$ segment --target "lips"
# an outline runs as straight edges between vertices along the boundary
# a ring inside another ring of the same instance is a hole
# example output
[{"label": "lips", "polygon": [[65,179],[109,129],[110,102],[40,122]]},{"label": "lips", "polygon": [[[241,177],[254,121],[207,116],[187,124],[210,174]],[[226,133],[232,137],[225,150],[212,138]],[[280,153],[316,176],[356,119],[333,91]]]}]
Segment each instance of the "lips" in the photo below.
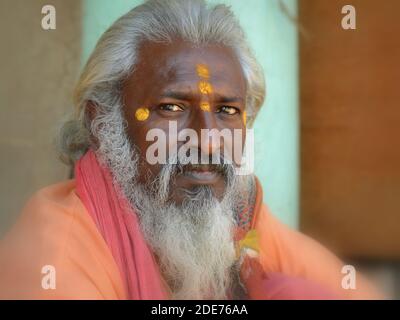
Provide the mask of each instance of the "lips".
[{"label": "lips", "polygon": [[185,177],[195,180],[199,182],[210,183],[221,177],[221,171],[217,166],[209,165],[188,165],[183,168],[183,172],[182,172]]}]

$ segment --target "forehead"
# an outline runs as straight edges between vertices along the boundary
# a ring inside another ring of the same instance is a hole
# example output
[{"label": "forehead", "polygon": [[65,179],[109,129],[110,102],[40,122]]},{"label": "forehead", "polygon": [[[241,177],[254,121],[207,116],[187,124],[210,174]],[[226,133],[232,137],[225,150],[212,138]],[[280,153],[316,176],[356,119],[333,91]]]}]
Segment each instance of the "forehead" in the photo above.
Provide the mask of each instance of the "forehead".
[{"label": "forehead", "polygon": [[170,44],[166,44],[150,42],[144,42],[140,47],[138,54],[138,61],[131,77],[128,81],[137,83],[145,90],[146,86],[150,86],[154,89],[163,89],[176,86],[189,85],[191,83],[197,83],[200,77],[204,76],[204,71],[200,68],[206,68],[208,80],[214,84],[216,90],[234,91],[230,93],[239,94],[245,92],[245,81],[241,66],[237,58],[232,49],[224,46],[211,44],[206,46],[196,47],[189,43],[179,40],[175,40]]}]

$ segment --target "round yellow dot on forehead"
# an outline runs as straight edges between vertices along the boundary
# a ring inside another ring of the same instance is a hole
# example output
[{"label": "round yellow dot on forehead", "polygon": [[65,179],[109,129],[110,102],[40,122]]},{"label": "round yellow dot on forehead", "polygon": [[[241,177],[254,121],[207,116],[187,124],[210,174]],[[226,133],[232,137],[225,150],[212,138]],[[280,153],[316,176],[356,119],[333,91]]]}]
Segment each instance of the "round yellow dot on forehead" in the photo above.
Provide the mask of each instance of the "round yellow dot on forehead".
[{"label": "round yellow dot on forehead", "polygon": [[208,94],[212,93],[212,87],[210,83],[205,81],[200,81],[198,87],[199,87],[199,91],[203,94]]},{"label": "round yellow dot on forehead", "polygon": [[143,107],[138,109],[137,109],[135,113],[135,116],[138,121],[143,121],[147,120],[150,114],[150,112],[148,108]]},{"label": "round yellow dot on forehead", "polygon": [[201,102],[200,105],[201,110],[208,112],[211,110],[210,104],[207,102]]},{"label": "round yellow dot on forehead", "polygon": [[198,64],[196,68],[197,69],[197,73],[199,77],[207,79],[209,78],[209,71],[207,66],[203,64]]}]

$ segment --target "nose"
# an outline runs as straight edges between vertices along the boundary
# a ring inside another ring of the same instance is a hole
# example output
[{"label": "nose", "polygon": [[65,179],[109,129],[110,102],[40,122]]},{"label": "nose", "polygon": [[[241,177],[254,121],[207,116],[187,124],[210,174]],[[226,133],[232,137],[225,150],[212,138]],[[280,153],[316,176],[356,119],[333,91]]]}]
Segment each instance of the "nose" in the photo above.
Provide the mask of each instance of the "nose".
[{"label": "nose", "polygon": [[211,133],[216,130],[220,129],[217,122],[217,114],[211,110],[206,111],[200,108],[197,108],[192,119],[191,128],[196,131],[198,138],[198,142],[196,147],[201,151],[202,155],[210,157],[214,154],[219,154],[221,149],[223,146],[223,142],[219,141],[222,139],[214,139],[211,137]]}]

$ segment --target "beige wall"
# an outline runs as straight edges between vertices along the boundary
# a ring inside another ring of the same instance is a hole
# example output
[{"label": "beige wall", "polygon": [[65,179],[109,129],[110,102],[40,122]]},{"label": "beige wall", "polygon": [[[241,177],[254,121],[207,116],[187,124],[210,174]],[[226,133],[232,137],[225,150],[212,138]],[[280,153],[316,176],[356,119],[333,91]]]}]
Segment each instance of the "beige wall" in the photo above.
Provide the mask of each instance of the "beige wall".
[{"label": "beige wall", "polygon": [[[0,59],[1,63],[0,82],[0,145],[1,149],[0,166],[0,232],[4,231],[14,219],[28,197],[37,189],[67,178],[69,169],[58,161],[53,144],[57,125],[64,114],[72,108],[71,95],[79,71],[81,47],[81,0],[54,0],[50,1],[28,0],[0,0],[0,34],[1,42]],[[50,3],[56,7],[57,30],[46,31],[41,28],[41,7]]]}]

